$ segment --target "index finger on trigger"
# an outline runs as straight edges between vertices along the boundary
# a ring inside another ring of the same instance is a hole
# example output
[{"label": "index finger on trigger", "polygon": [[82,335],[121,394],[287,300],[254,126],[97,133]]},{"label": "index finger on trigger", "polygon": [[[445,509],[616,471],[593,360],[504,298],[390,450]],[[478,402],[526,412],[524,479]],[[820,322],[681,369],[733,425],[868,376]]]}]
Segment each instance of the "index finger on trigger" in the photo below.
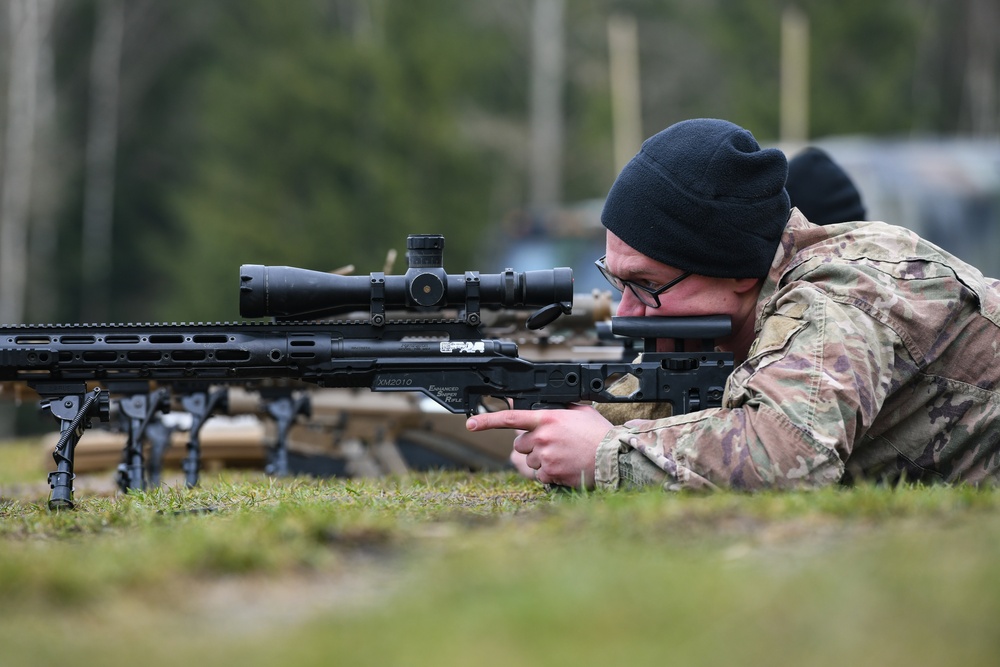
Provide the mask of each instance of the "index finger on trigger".
[{"label": "index finger on trigger", "polygon": [[479,431],[499,428],[508,429],[531,430],[535,427],[537,418],[531,410],[503,410],[499,411],[475,415],[467,420],[466,426],[469,431]]}]

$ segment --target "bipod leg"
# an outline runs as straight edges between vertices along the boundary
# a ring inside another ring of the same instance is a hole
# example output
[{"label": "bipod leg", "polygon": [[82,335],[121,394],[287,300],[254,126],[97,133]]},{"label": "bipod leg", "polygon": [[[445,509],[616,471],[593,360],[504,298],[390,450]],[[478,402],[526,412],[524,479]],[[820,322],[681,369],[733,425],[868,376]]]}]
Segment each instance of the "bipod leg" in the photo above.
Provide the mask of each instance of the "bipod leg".
[{"label": "bipod leg", "polygon": [[184,408],[193,416],[187,446],[187,455],[183,463],[187,487],[194,487],[198,484],[199,478],[201,449],[200,440],[200,431],[209,417],[216,411],[226,412],[228,408],[228,391],[225,387],[212,391],[193,391],[183,396],[181,401]]},{"label": "bipod leg", "polygon": [[150,485],[155,487],[160,485],[162,481],[163,460],[170,445],[175,426],[166,424],[160,416],[156,416],[148,426],[146,430],[150,445],[149,458],[147,464],[147,469]]},{"label": "bipod leg", "polygon": [[311,404],[308,394],[294,395],[286,393],[282,395],[264,395],[266,412],[275,420],[277,435],[269,455],[269,460],[265,468],[266,474],[274,476],[287,476],[290,471],[288,460],[288,434],[298,415],[311,416]]},{"label": "bipod leg", "polygon": [[123,454],[123,460],[118,469],[118,486],[122,492],[137,489],[142,490],[147,487],[145,472],[143,447],[148,427],[156,413],[169,410],[169,391],[161,388],[147,393],[138,393],[122,398],[119,403],[119,408],[123,416],[128,419],[128,439]]},{"label": "bipod leg", "polygon": [[[51,394],[47,393],[41,405],[60,421],[60,436],[53,454],[56,465],[56,470],[47,475],[51,490],[48,505],[50,510],[72,509],[75,505],[73,498],[73,482],[76,476],[73,469],[75,448],[85,430],[90,427],[90,418],[96,414],[104,423],[109,419],[109,407],[108,394],[98,387],[88,394],[85,385],[80,385],[76,393],[55,392]],[[36,391],[43,395],[43,390],[36,387]]]}]

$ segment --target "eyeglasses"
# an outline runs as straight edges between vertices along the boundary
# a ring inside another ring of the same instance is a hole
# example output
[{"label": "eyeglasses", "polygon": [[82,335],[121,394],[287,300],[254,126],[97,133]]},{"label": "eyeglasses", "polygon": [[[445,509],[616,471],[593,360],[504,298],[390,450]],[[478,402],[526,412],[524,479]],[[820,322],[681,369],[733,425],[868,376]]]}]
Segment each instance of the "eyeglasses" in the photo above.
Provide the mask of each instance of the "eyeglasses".
[{"label": "eyeglasses", "polygon": [[654,308],[660,308],[660,295],[686,278],[692,275],[692,271],[687,271],[659,287],[648,287],[629,280],[622,279],[610,272],[605,263],[606,255],[595,261],[595,265],[612,286],[620,292],[624,292],[626,285],[639,301],[645,305]]}]

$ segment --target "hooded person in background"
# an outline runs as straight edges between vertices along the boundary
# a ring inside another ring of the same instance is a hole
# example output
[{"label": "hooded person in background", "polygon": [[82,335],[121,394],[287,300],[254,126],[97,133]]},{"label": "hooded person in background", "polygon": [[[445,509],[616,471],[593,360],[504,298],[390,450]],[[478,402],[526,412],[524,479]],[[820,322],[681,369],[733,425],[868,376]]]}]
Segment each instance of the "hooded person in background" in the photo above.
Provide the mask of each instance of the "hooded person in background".
[{"label": "hooded person in background", "polygon": [[1000,480],[1000,283],[903,228],[879,222],[852,222],[820,227],[791,206],[786,188],[787,162],[781,150],[761,148],[749,131],[721,119],[698,119],[679,122],[648,139],[614,182],[601,215],[606,231],[606,255],[596,262],[600,271],[622,294],[618,316],[729,315],[733,333],[717,342],[718,348],[734,354],[736,366],[726,385],[722,406],[682,415],[612,424],[590,405],[574,405],[562,410],[510,410],[472,416],[466,426],[473,431],[497,428],[517,429],[510,460],[521,473],[546,484],[603,489],[652,485],[669,490],[719,488],[747,489],[814,487],[855,480],[909,480],[979,483]]},{"label": "hooded person in background", "polygon": [[788,161],[788,174],[785,186],[791,202],[809,221],[819,225],[865,220],[866,212],[859,191],[847,173],[822,149],[808,146]]}]

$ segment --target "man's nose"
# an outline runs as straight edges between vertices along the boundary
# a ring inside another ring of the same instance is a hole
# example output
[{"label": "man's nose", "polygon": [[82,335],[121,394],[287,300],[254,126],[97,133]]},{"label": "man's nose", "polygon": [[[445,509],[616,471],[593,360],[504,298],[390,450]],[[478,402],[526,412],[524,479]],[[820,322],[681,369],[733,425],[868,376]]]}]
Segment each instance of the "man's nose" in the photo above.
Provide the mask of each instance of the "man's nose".
[{"label": "man's nose", "polygon": [[644,316],[646,307],[634,294],[631,289],[626,287],[622,292],[622,296],[616,311],[616,315],[620,317],[629,317]]}]

